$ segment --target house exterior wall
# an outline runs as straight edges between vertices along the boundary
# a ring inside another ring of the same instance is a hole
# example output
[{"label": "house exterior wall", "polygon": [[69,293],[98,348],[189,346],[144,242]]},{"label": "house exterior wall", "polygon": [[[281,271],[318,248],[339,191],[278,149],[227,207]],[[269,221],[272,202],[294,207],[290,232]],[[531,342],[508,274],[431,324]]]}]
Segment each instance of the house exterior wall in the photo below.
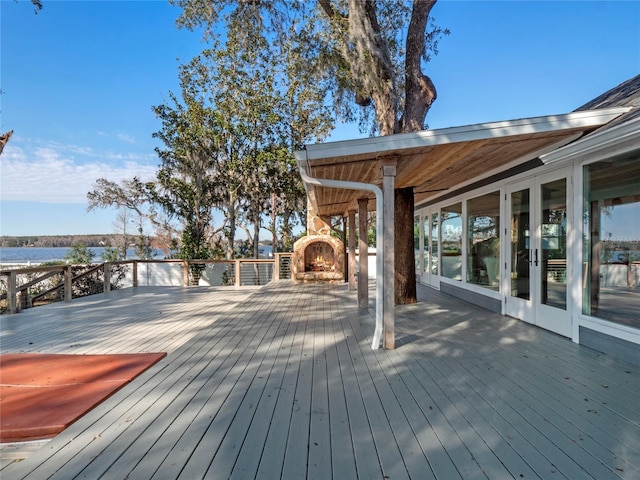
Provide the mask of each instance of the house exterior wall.
[{"label": "house exterior wall", "polygon": [[[461,299],[547,328],[543,322],[511,310],[507,307],[512,300],[511,246],[513,241],[512,222],[507,211],[511,193],[522,185],[530,185],[533,192],[538,178],[566,178],[567,200],[566,215],[566,261],[548,262],[553,268],[543,270],[552,287],[566,285],[565,317],[569,323],[569,328],[558,332],[576,342],[632,363],[640,364],[640,281],[640,251],[634,245],[640,246],[640,235],[636,229],[617,242],[606,240],[604,227],[597,225],[601,218],[608,221],[619,212],[634,216],[636,224],[640,223],[640,121],[616,137],[615,132],[602,134],[602,147],[596,141],[585,142],[584,150],[580,152],[580,141],[572,145],[567,155],[555,154],[549,163],[538,162],[529,169],[478,188],[448,195],[446,199],[416,206],[416,231],[420,231],[420,238],[416,245],[416,268],[419,281]],[[474,248],[469,236],[468,201],[496,192],[500,195],[500,211],[495,213],[495,218],[500,218],[500,234],[498,286],[492,286],[490,281],[478,282],[471,269],[475,265],[481,265],[477,271],[487,278],[487,268],[472,257]],[[620,175],[618,185],[604,185],[597,194],[590,194],[589,176],[610,164],[615,166],[618,160],[626,162],[625,174]],[[441,213],[455,211],[461,205],[459,227],[440,228],[437,239],[429,238],[429,222],[432,217],[448,218]],[[539,217],[538,223],[530,224],[531,230],[549,228]],[[448,244],[460,249],[459,254],[444,253]],[[549,307],[533,300],[535,310]],[[456,228],[462,240],[456,244]],[[429,262],[431,258],[437,258],[437,266]],[[435,243],[437,248],[433,253],[429,246]],[[552,237],[540,241],[555,242]]]}]

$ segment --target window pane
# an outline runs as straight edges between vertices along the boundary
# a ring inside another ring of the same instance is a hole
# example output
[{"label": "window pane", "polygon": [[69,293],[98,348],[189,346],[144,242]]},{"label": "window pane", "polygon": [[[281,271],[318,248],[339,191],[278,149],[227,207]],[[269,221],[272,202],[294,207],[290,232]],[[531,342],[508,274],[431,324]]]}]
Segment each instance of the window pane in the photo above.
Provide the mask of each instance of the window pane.
[{"label": "window pane", "polygon": [[437,213],[432,214],[431,237],[431,253],[430,257],[431,263],[431,275],[439,275],[439,214]]},{"label": "window pane", "polygon": [[567,237],[566,233],[567,221],[566,188],[566,179],[563,178],[547,184],[541,185],[542,214],[541,235],[541,276],[540,280],[541,294],[541,303],[566,310],[567,304],[567,278],[566,274],[567,268]]},{"label": "window pane", "polygon": [[414,257],[415,271],[420,273],[420,260],[421,262],[420,253],[420,216],[415,214],[414,219]]},{"label": "window pane", "polygon": [[585,179],[584,242],[585,246],[583,267],[583,313],[633,327],[640,328],[640,221],[640,157],[636,156],[629,158],[622,158],[596,163],[584,167]]},{"label": "window pane", "polygon": [[449,278],[457,280],[462,280],[462,204],[458,203],[453,205],[443,208],[441,214],[441,238],[442,246],[441,253],[442,275]]},{"label": "window pane", "polygon": [[467,251],[467,282],[488,287],[497,290],[499,282],[500,243],[499,239],[500,217],[500,195],[498,191],[469,200],[467,204],[467,213],[468,225],[467,234],[468,238]]},{"label": "window pane", "polygon": [[511,209],[510,228],[511,236],[510,240],[511,264],[511,296],[526,300],[530,300],[530,237],[530,195],[529,188],[511,193]]},{"label": "window pane", "polygon": [[424,217],[423,230],[424,234],[423,257],[423,271],[427,274],[429,271],[429,260],[430,262],[429,253],[430,230],[429,227],[429,217],[428,215]]}]

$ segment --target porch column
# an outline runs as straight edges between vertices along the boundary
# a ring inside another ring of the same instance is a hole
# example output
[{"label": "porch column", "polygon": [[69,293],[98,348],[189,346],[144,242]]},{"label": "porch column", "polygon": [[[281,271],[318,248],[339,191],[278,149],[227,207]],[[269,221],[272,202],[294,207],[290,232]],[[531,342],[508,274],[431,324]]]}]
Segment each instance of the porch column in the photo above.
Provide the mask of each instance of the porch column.
[{"label": "porch column", "polygon": [[359,235],[359,270],[357,286],[358,290],[358,308],[368,308],[368,233],[367,229],[368,203],[368,198],[358,199]]},{"label": "porch column", "polygon": [[349,273],[348,271],[349,267],[349,261],[347,257],[348,239],[347,234],[348,222],[348,218],[343,215],[342,220],[342,233],[341,237],[343,250],[342,253],[345,260],[344,271],[344,276],[343,280],[347,282],[349,281],[348,277]]},{"label": "porch column", "polygon": [[356,236],[355,232],[356,226],[356,210],[351,208],[348,212],[348,284],[349,291],[354,291],[356,288],[356,256],[355,252],[356,248]]},{"label": "porch column", "polygon": [[395,180],[397,160],[394,158],[380,159],[383,181],[383,220],[384,224],[383,233],[383,251],[376,254],[383,254],[383,298],[382,302],[383,308],[383,339],[382,341],[384,349],[395,349],[394,304],[394,277],[395,273],[394,250],[394,224],[395,210],[394,206],[395,198]]}]

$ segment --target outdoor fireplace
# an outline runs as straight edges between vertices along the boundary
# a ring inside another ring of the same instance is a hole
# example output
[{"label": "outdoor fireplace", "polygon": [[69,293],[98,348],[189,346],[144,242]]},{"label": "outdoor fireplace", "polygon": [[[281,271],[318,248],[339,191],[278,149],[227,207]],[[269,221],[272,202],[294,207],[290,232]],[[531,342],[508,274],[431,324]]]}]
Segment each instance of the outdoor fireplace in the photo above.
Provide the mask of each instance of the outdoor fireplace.
[{"label": "outdoor fireplace", "polygon": [[300,238],[294,245],[294,250],[292,260],[292,279],[298,283],[336,283],[344,281],[344,249],[342,241],[329,235],[311,235]]},{"label": "outdoor fireplace", "polygon": [[307,201],[307,229],[308,235],[301,238],[294,243],[291,268],[293,281],[297,283],[334,283],[345,282],[345,253],[343,241],[330,235],[331,231],[330,221],[317,214],[312,203]]}]

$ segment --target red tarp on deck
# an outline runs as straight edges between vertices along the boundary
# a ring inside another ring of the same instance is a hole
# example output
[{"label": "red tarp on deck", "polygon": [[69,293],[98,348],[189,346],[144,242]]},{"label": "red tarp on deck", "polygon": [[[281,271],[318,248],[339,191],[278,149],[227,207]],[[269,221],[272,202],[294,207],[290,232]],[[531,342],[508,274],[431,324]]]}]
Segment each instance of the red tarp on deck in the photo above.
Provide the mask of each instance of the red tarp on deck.
[{"label": "red tarp on deck", "polygon": [[56,435],[88,411],[164,357],[166,353],[98,355],[42,354],[0,354],[0,442],[4,443],[48,438]]}]

